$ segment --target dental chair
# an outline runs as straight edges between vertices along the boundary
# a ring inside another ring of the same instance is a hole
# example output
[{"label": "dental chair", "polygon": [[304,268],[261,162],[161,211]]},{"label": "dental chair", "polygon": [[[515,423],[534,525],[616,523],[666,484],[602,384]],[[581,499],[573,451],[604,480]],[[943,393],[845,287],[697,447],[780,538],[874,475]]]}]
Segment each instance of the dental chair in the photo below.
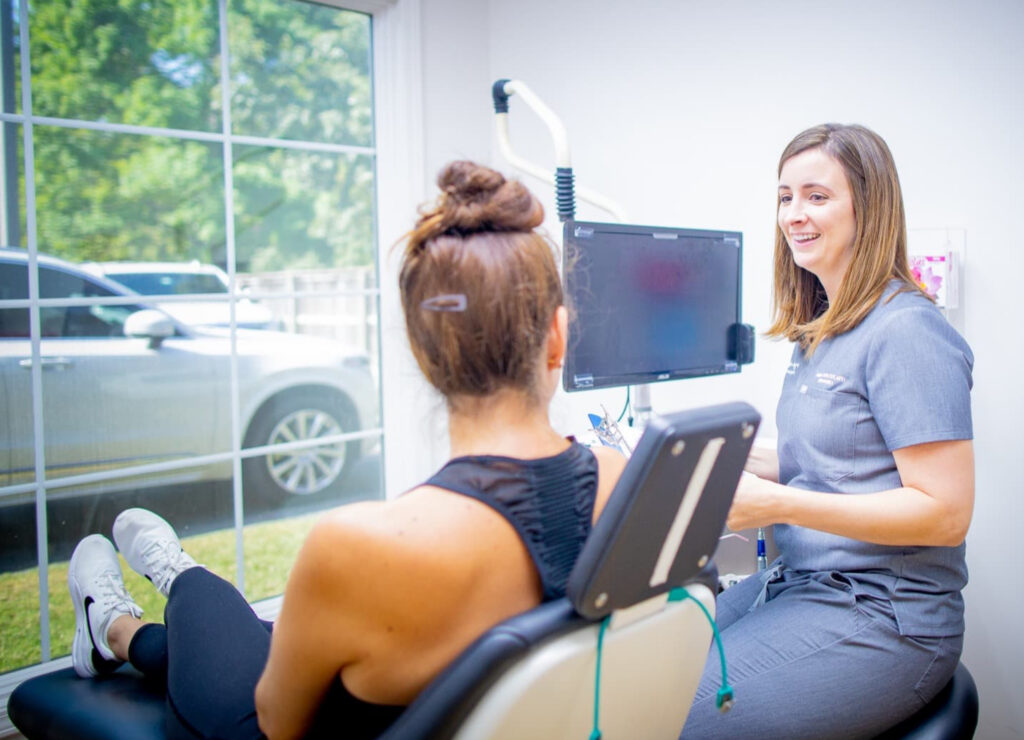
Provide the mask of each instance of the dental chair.
[{"label": "dental chair", "polygon": [[[711,643],[717,574],[710,562],[760,418],[751,407],[737,402],[652,419],[584,547],[568,582],[567,596],[506,621],[481,636],[418,697],[381,739],[522,740],[526,738],[571,738],[585,740],[599,731],[605,740],[675,739],[680,733],[699,682]],[[727,689],[719,698],[726,709],[730,699]]]},{"label": "dental chair", "polygon": [[[654,418],[646,429],[591,534],[569,579],[568,597],[545,604],[502,623],[483,635],[422,692],[381,739],[457,738],[461,739],[588,738],[597,722],[605,739],[676,738],[682,728],[711,645],[716,575],[711,560],[760,417],[747,404],[733,403]],[[10,719],[29,740],[157,740],[163,738],[164,695],[126,665],[112,675],[83,681],[70,668],[26,680],[13,692],[8,707]]]},{"label": "dental chair", "polygon": [[[506,740],[528,738],[592,738],[599,729],[603,740],[674,740],[683,726],[713,640],[711,624],[717,581],[711,559],[759,419],[753,408],[739,402],[655,418],[645,432],[591,534],[570,577],[567,596],[500,623],[478,639],[422,692],[380,740]],[[28,740],[163,740],[164,696],[126,665],[109,677],[81,680],[69,668],[25,681],[13,692],[7,709],[12,720]],[[962,665],[952,683],[927,708],[883,737],[934,740],[971,737],[977,720],[977,692]],[[717,699],[726,710],[732,697],[724,685]]]}]

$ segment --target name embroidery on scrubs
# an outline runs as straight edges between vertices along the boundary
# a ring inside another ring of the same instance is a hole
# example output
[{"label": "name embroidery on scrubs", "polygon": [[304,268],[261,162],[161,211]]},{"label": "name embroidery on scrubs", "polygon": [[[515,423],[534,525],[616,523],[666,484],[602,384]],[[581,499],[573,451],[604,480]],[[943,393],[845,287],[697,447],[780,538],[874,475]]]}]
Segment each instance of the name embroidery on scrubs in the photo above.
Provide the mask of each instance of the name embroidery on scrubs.
[{"label": "name embroidery on scrubs", "polygon": [[800,363],[794,362],[790,362],[787,371],[787,375],[795,375],[796,371],[800,367]]},{"label": "name embroidery on scrubs", "polygon": [[844,376],[832,373],[818,372],[816,375],[816,382],[820,385],[831,388],[847,380],[848,379]]}]

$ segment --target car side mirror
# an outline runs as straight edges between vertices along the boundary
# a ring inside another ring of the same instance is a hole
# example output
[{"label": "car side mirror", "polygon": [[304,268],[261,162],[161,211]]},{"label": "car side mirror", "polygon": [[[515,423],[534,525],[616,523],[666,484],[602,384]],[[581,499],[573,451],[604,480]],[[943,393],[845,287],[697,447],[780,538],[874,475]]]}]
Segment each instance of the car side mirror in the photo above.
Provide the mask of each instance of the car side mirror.
[{"label": "car side mirror", "polygon": [[124,322],[124,335],[133,338],[144,338],[149,340],[149,349],[158,349],[165,339],[175,334],[175,328],[173,323],[167,315],[160,311],[153,309],[144,309],[131,313]]}]

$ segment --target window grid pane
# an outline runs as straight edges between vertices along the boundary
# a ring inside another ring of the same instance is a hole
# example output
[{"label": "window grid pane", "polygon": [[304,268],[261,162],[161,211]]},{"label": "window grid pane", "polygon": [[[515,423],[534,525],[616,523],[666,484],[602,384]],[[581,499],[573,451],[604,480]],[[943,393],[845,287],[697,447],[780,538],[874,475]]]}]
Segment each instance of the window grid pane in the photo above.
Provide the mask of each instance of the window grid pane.
[{"label": "window grid pane", "polygon": [[[258,44],[231,52],[231,115],[222,115],[219,14],[228,4],[214,0],[157,0],[129,19],[116,10],[90,16],[89,5],[42,0],[27,7],[29,47],[22,50],[17,23],[3,23],[4,237],[0,265],[0,302],[0,395],[9,421],[0,458],[1,584],[12,615],[0,635],[0,674],[68,653],[74,624],[66,586],[67,559],[77,539],[93,531],[107,534],[118,510],[145,505],[170,519],[199,561],[245,588],[251,600],[280,593],[288,567],[317,510],[340,502],[381,497],[379,370],[369,16],[310,3],[251,0],[229,3],[228,40],[245,31]],[[32,109],[22,112],[19,65],[31,68]],[[31,122],[32,177],[25,179],[22,125]],[[293,473],[311,460],[338,473],[329,479]],[[28,263],[37,261],[40,304],[28,299]],[[142,601],[151,595],[125,570],[133,596]],[[39,412],[44,443],[36,450],[33,415]],[[38,335],[29,332],[29,311],[39,310]],[[242,447],[232,449],[232,428],[239,430]],[[145,271],[132,288],[128,269]],[[33,382],[43,405],[33,412]],[[36,454],[45,454],[45,470],[36,471]]]}]

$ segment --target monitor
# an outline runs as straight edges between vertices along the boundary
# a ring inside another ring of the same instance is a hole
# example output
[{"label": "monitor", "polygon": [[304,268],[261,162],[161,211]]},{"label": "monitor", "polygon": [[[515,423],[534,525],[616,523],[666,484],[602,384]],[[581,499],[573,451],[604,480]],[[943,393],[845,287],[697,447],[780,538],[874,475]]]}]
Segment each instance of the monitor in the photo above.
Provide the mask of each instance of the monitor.
[{"label": "monitor", "polygon": [[738,232],[626,225],[569,220],[564,225],[563,272],[570,315],[569,342],[563,377],[564,388],[568,391],[637,384],[738,372],[742,363],[752,360],[752,328],[741,323],[742,234]]}]

